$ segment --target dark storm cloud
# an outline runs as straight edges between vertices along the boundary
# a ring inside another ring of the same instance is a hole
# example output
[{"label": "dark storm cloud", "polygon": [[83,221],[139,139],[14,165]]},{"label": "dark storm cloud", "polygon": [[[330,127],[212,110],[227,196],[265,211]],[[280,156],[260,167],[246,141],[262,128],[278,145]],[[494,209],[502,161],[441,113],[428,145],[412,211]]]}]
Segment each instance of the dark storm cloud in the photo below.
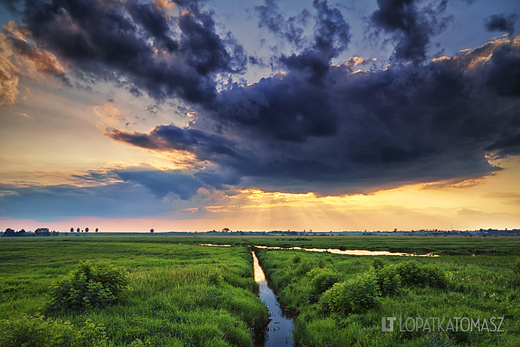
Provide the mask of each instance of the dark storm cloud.
[{"label": "dark storm cloud", "polygon": [[487,74],[487,78],[486,80],[488,88],[491,89],[501,96],[512,97],[516,98],[520,97],[520,54],[518,46],[514,47],[510,45],[502,45],[494,51]]},{"label": "dark storm cloud", "polygon": [[326,55],[329,59],[337,56],[346,49],[350,40],[350,28],[344,19],[340,9],[329,7],[326,0],[323,1],[313,0],[313,6],[317,12],[314,36],[315,40],[314,49]]},{"label": "dark storm cloud", "polygon": [[196,1],[178,3],[179,8],[188,10],[177,18],[167,18],[163,10],[150,3],[141,3],[137,1],[107,2],[92,0],[81,1],[59,0],[44,1],[34,0],[26,0],[25,2],[17,1],[25,28],[40,47],[51,51],[78,72],[92,78],[101,78],[115,81],[124,86],[135,95],[139,95],[142,91],[159,100],[175,97],[179,97],[189,102],[203,103],[212,101],[216,94],[214,77],[215,73],[233,73],[243,71],[247,58],[240,45],[239,46],[230,34],[223,38],[216,34],[211,12],[205,12],[199,9]]},{"label": "dark storm cloud", "polygon": [[199,181],[188,175],[176,170],[165,171],[134,169],[128,169],[124,170],[113,170],[123,181],[137,183],[147,188],[158,198],[163,198],[170,193],[174,193],[179,195],[180,199],[185,200],[189,199],[197,193],[197,191],[202,185]]},{"label": "dark storm cloud", "polygon": [[377,0],[379,10],[375,11],[370,17],[371,22],[378,28],[392,35],[393,40],[396,44],[393,57],[398,61],[410,61],[417,63],[424,61],[431,36],[444,30],[451,19],[450,17],[440,17],[446,8],[448,1],[443,0],[435,4],[431,3],[424,7],[419,9],[416,4],[416,0]]},{"label": "dark storm cloud", "polygon": [[[475,50],[449,58],[438,59],[428,64],[390,67],[386,70],[354,73],[352,64],[333,65],[321,72],[318,84],[306,69],[315,71],[315,65],[309,56],[313,50],[301,53],[301,66],[290,69],[287,74],[264,79],[247,87],[237,87],[220,93],[214,103],[214,110],[204,115],[218,127],[211,129],[207,124],[204,132],[188,135],[193,129],[168,128],[171,134],[158,128],[150,133],[127,133],[116,130],[111,137],[145,148],[188,150],[200,159],[209,160],[228,172],[228,177],[241,178],[239,186],[296,192],[314,191],[321,194],[362,193],[406,184],[458,178],[475,178],[497,170],[487,162],[485,156],[488,151],[505,154],[515,149],[520,126],[520,99],[517,93],[516,77],[500,78],[501,74],[518,65],[519,45],[504,41],[489,44]],[[216,183],[218,173],[211,176]],[[226,148],[217,150],[217,143]]]},{"label": "dark storm cloud", "polygon": [[[495,157],[505,157],[513,155],[520,155],[520,132],[516,133],[498,140],[486,148],[489,151],[496,151]],[[518,127],[514,130],[518,131]]]},{"label": "dark storm cloud", "polygon": [[[322,1],[314,0],[312,5],[316,13],[312,14],[306,9],[296,16],[288,17],[281,13],[276,0],[265,0],[265,5],[255,6],[255,11],[259,18],[259,28],[266,28],[271,32],[285,39],[298,48],[311,48],[320,53],[328,60],[336,56],[347,48],[350,38],[350,28],[339,9],[335,8],[329,6],[326,0]],[[315,22],[313,40],[304,36],[304,31],[306,24],[312,17]],[[305,43],[308,47],[302,47]]]},{"label": "dark storm cloud", "polygon": [[498,15],[492,15],[484,20],[484,24],[485,28],[489,31],[493,31],[506,32],[511,36],[513,35],[515,28],[515,23],[518,18],[518,14],[511,14],[506,17],[503,13]]},{"label": "dark storm cloud", "polygon": [[197,155],[198,160],[210,160],[217,156],[231,156],[236,155],[234,148],[235,144],[231,141],[223,137],[212,134],[208,134],[200,130],[194,129],[185,129],[179,128],[173,125],[167,126],[157,126],[150,134],[130,133],[125,132],[115,129],[108,135],[115,140],[126,142],[139,147],[156,150],[168,150],[172,149],[182,151],[187,151]]},{"label": "dark storm cloud", "polygon": [[304,33],[304,28],[310,16],[310,12],[306,9],[296,16],[288,17],[281,13],[278,5],[277,0],[265,0],[265,5],[256,6],[255,11],[259,19],[258,24],[259,28],[266,28],[271,32],[286,40],[297,48],[301,48],[305,40]]},{"label": "dark storm cloud", "polygon": [[187,129],[164,124],[147,133],[111,129],[106,133],[112,139],[150,150],[191,153],[201,165],[194,165],[192,174],[175,171],[133,170],[113,171],[125,182],[145,187],[159,198],[172,193],[189,200],[201,186],[222,189],[233,185],[291,192],[315,192],[319,194],[364,193],[411,183],[480,177],[496,170],[485,158],[489,152],[498,157],[518,153],[517,137],[520,132],[520,46],[517,38],[489,43],[475,50],[426,62],[426,53],[432,35],[441,32],[450,18],[442,18],[447,1],[418,7],[414,0],[378,0],[379,9],[370,18],[373,24],[391,35],[396,44],[393,59],[399,61],[383,70],[354,71],[359,58],[335,66],[330,62],[349,47],[350,28],[339,9],[329,6],[326,1],[313,1],[314,33],[305,41],[289,26],[274,22],[280,12],[275,2],[268,1],[257,9],[267,28],[293,42],[307,45],[300,53],[272,58],[280,64],[281,72],[247,86],[232,83],[222,91],[217,93],[217,74],[241,73],[247,61],[255,62],[230,35],[223,37],[217,35],[212,13],[201,9],[198,2],[176,2],[180,9],[189,11],[176,18],[167,18],[160,8],[135,1],[118,2],[50,0],[46,2],[27,0],[23,12],[24,24],[39,47],[48,50],[77,70],[93,76],[117,81],[135,95],[145,92],[158,99],[182,99],[189,111],[196,110],[198,118]]}]

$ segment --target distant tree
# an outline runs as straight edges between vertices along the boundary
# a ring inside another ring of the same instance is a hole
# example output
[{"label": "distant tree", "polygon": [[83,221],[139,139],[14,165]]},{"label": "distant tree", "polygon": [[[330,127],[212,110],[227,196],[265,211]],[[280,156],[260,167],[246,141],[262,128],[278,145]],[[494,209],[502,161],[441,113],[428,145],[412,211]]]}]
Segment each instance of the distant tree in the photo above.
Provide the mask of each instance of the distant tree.
[{"label": "distant tree", "polygon": [[96,234],[99,230],[97,227],[95,230]]},{"label": "distant tree", "polygon": [[154,233],[154,229],[152,229],[154,228],[150,229],[150,233]]},{"label": "distant tree", "polygon": [[77,233],[80,233],[80,228],[77,228],[76,232],[77,230]]},{"label": "distant tree", "polygon": [[227,232],[225,233],[230,232],[230,229],[226,227],[227,228],[223,228],[222,231],[223,232]]},{"label": "distant tree", "polygon": [[7,237],[8,236],[15,236],[16,233],[14,229],[8,228],[7,228],[3,234],[3,236]]},{"label": "distant tree", "polygon": [[37,228],[34,232],[36,233],[34,234],[45,236],[50,236],[51,233],[49,229],[47,228]]},{"label": "distant tree", "polygon": [[72,233],[74,232],[74,228],[72,226],[70,229],[71,234]]},{"label": "distant tree", "polygon": [[89,230],[88,226],[86,229],[85,227],[85,232],[87,232],[87,234]]}]

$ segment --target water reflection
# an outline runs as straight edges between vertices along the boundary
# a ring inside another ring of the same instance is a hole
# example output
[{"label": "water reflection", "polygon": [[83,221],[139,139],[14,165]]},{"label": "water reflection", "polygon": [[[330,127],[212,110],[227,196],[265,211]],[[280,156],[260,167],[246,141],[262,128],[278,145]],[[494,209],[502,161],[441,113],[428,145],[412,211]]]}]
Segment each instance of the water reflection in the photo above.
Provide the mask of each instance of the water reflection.
[{"label": "water reflection", "polygon": [[269,311],[270,321],[264,335],[258,338],[255,342],[255,346],[260,347],[282,347],[293,346],[292,335],[293,322],[282,310],[275,294],[269,287],[263,271],[254,252],[252,252],[254,263],[255,280],[259,285],[259,294],[261,301],[265,303]]},{"label": "water reflection", "polygon": [[308,248],[296,247],[284,248],[280,247],[260,246],[255,246],[256,248],[267,249],[277,249],[282,250],[280,249],[291,250],[303,250],[311,252],[326,252],[335,254],[354,255],[384,256],[411,256],[432,257],[436,257],[439,255],[434,255],[430,253],[422,255],[418,255],[414,254],[397,252],[381,251],[357,250],[350,250],[330,249]]},{"label": "water reflection", "polygon": [[[313,248],[291,247],[287,248],[275,246],[253,246],[261,249],[284,250],[303,250],[311,252],[326,252],[335,254],[352,255],[382,256],[406,256],[429,257],[437,257],[440,255],[435,255],[430,253],[421,255],[414,254],[408,253],[397,252],[381,251],[357,250],[325,249]],[[227,247],[231,247],[231,245],[205,244],[198,244],[202,246]]]}]

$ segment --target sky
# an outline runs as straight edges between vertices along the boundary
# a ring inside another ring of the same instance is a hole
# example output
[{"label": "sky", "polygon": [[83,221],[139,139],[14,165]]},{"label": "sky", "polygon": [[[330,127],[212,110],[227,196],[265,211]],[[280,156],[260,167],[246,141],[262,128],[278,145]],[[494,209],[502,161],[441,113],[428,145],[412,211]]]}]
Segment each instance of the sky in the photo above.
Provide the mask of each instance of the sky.
[{"label": "sky", "polygon": [[178,0],[0,0],[0,230],[44,227],[64,231],[75,228],[105,231],[144,231],[271,230],[321,231],[520,228],[520,3],[516,0],[382,0],[374,1]]}]

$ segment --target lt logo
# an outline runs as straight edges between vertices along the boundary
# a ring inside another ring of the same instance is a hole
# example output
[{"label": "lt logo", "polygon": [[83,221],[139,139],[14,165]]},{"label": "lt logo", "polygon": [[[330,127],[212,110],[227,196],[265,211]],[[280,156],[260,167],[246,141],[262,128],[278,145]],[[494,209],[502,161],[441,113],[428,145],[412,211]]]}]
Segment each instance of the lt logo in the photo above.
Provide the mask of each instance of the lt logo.
[{"label": "lt logo", "polygon": [[[394,322],[396,319],[396,317],[382,317],[382,331],[385,332],[392,332],[394,329]],[[386,322],[387,320],[390,322],[389,326],[387,329]]]}]

